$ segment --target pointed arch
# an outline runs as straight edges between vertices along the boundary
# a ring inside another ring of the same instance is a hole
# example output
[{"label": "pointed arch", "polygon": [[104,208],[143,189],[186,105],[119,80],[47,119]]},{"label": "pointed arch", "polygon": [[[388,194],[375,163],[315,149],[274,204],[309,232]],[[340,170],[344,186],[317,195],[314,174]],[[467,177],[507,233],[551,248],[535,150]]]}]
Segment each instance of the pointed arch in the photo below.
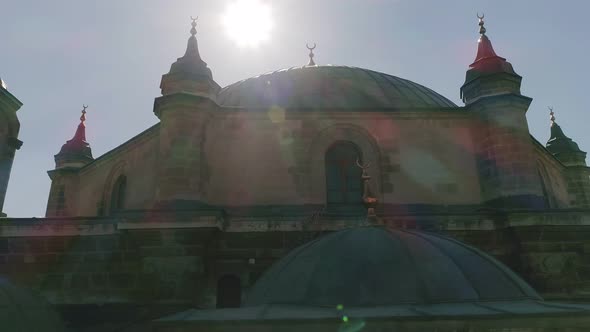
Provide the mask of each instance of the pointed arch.
[{"label": "pointed arch", "polygon": [[123,210],[125,207],[127,179],[126,175],[121,174],[117,179],[114,184],[111,192],[110,211],[113,212]]},{"label": "pointed arch", "polygon": [[116,164],[111,170],[105,181],[105,186],[103,190],[103,195],[102,200],[97,203],[99,207],[99,211],[108,214],[121,210],[125,208],[126,200],[128,193],[128,189],[127,166],[126,162],[123,161]]},{"label": "pointed arch", "polygon": [[547,208],[557,208],[556,200],[551,183],[547,170],[541,161],[537,161],[537,170],[545,202]]},{"label": "pointed arch", "polygon": [[309,196],[313,203],[327,203],[326,168],[326,152],[335,144],[339,142],[348,142],[356,147],[363,163],[370,163],[371,185],[374,190],[374,194],[379,201],[383,202],[381,163],[381,153],[376,139],[372,134],[362,127],[350,124],[337,124],[324,129],[316,135],[312,141],[309,152],[309,165],[310,169],[309,192]]},{"label": "pointed arch", "polygon": [[325,154],[326,194],[326,201],[328,205],[332,207],[350,205],[361,205],[362,199],[362,189],[361,168],[357,166],[357,161],[362,162],[362,154],[357,145],[349,141],[337,141],[328,148]]}]

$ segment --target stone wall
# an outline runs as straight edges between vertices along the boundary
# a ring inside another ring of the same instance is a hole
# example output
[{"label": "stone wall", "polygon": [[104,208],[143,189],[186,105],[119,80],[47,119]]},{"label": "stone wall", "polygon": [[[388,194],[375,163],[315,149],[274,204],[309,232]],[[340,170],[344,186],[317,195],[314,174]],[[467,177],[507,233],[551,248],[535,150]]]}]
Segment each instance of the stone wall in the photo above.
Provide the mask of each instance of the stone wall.
[{"label": "stone wall", "polygon": [[474,139],[476,147],[477,163],[482,192],[482,200],[488,205],[498,207],[527,208],[541,208],[545,206],[542,187],[534,157],[534,146],[531,142],[526,116],[526,112],[532,99],[514,94],[508,95],[497,95],[481,97],[468,106],[469,111],[476,113],[479,117],[480,122],[472,127]]},{"label": "stone wall", "polygon": [[373,113],[368,117],[366,113],[312,112],[288,112],[279,109],[267,111],[230,112],[226,115],[216,115],[208,125],[205,152],[209,170],[205,192],[208,203],[232,206],[286,204],[324,204],[326,199],[325,188],[324,155],[329,146],[339,141],[351,141],[359,147],[366,162],[371,162],[372,187],[381,202],[395,204],[476,204],[480,202],[479,194],[480,190],[476,169],[470,130],[472,119],[465,113],[426,112],[422,113]]},{"label": "stone wall", "polygon": [[[0,273],[21,286],[38,291],[54,305],[104,305],[108,304],[149,305],[177,304],[205,308],[215,308],[217,282],[223,275],[238,276],[245,291],[275,261],[297,246],[330,231],[358,225],[359,220],[347,219],[322,219],[315,223],[306,225],[301,218],[239,218],[225,221],[221,215],[175,214],[162,215],[156,211],[139,217],[124,219],[6,219],[0,227]],[[427,226],[472,245],[498,258],[518,273],[546,298],[590,301],[590,215],[590,211],[573,212],[492,214],[494,215],[472,215],[388,216],[383,219],[393,227],[421,228]]]},{"label": "stone wall", "polygon": [[111,193],[115,182],[120,175],[124,175],[127,179],[125,205],[125,209],[146,209],[152,207],[155,199],[157,177],[158,155],[159,125],[150,128],[114,150],[109,152],[80,171],[77,176],[79,183],[75,195],[79,197],[74,216],[97,216],[101,210],[104,215],[109,214]]},{"label": "stone wall", "polygon": [[546,190],[548,204],[550,208],[565,208],[570,206],[570,198],[567,188],[566,167],[554,157],[538,142],[533,142],[535,145],[535,157],[537,160],[537,166]]},{"label": "stone wall", "polygon": [[571,207],[586,208],[590,206],[590,168],[586,166],[568,166],[565,171],[565,174],[567,182],[567,189],[570,199],[570,203]]}]

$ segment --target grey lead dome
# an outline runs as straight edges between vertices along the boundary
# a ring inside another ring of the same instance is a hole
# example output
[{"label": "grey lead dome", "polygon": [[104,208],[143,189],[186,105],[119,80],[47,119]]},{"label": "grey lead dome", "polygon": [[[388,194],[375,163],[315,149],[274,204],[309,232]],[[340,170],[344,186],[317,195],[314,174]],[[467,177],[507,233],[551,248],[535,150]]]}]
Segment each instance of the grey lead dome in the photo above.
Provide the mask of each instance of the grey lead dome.
[{"label": "grey lead dome", "polygon": [[491,301],[542,300],[540,296],[526,283],[501,263],[476,249],[452,239],[428,233],[388,229],[380,227],[366,227],[339,231],[297,248],[274,265],[261,278],[253,287],[244,302],[244,306],[255,306],[269,304],[284,304],[334,307],[340,304],[349,307],[356,307],[410,304],[424,304]]},{"label": "grey lead dome", "polygon": [[367,110],[394,111],[404,109],[422,109],[453,108],[458,107],[454,103],[432,90],[411,81],[375,71],[355,67],[337,66],[305,66],[281,70],[250,78],[230,85],[221,90],[218,96],[218,101],[220,105],[228,107],[238,107],[260,109],[267,109],[274,106],[300,110],[313,109],[356,110],[360,111]]}]

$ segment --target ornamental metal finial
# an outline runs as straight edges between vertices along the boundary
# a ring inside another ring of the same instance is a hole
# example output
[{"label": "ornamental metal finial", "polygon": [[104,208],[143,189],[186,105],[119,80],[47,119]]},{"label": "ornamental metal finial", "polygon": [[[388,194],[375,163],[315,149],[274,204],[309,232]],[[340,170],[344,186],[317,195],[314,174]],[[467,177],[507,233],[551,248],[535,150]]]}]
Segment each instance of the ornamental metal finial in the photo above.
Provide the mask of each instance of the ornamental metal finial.
[{"label": "ornamental metal finial", "polygon": [[361,178],[363,182],[363,196],[362,198],[363,202],[367,208],[367,219],[370,223],[375,224],[379,224],[380,222],[377,217],[375,211],[378,201],[376,197],[374,197],[370,187],[369,181],[372,177],[368,175],[367,170],[370,166],[370,162],[362,165],[357,157],[356,163],[358,167],[362,169],[362,173]]},{"label": "ornamental metal finial", "polygon": [[548,106],[548,108],[550,111],[550,120],[552,124],[555,123],[555,118],[553,108],[554,107]]},{"label": "ornamental metal finial", "polygon": [[484,18],[485,16],[483,12],[481,16],[477,12],[477,16],[479,20],[479,22],[478,24],[480,28],[479,31],[480,34],[483,35],[486,33],[486,30],[484,26]]},{"label": "ornamental metal finial", "polygon": [[309,56],[310,59],[308,64],[306,65],[309,66],[316,66],[316,64],[313,59],[314,58],[314,54],[313,51],[316,47],[317,46],[315,42],[314,43],[313,47],[310,47],[309,44],[306,43],[306,46],[309,51],[310,51]]},{"label": "ornamental metal finial", "polygon": [[194,18],[191,15],[190,18],[192,20],[191,24],[192,28],[191,28],[190,32],[192,36],[195,36],[197,32],[196,29],[196,21],[198,20],[198,16]]},{"label": "ornamental metal finial", "polygon": [[85,114],[87,113],[86,110],[88,107],[88,106],[83,104],[83,110],[81,111],[82,115],[81,114],[80,121],[83,123],[86,119]]}]

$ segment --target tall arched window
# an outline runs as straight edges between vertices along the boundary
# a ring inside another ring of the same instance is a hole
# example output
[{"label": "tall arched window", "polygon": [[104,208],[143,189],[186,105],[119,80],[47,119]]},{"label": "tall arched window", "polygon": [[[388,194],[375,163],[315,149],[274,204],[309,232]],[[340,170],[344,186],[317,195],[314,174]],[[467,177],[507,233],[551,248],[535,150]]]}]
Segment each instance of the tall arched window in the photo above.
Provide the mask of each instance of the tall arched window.
[{"label": "tall arched window", "polygon": [[540,162],[537,163],[538,168],[537,168],[543,195],[545,203],[547,208],[556,208],[556,202],[547,171],[543,164]]},{"label": "tall arched window", "polygon": [[56,202],[56,211],[55,215],[60,216],[65,215],[65,186],[61,184],[58,188],[58,190]]},{"label": "tall arched window", "polygon": [[241,282],[240,278],[234,275],[224,275],[218,280],[217,287],[217,308],[235,308],[240,307],[241,301]]},{"label": "tall arched window", "polygon": [[358,208],[362,202],[362,182],[361,177],[362,171],[356,164],[357,160],[362,163],[362,157],[360,151],[356,145],[350,142],[337,142],[326,151],[325,159],[327,202],[329,207],[335,208],[340,207],[347,207]]},{"label": "tall arched window", "polygon": [[125,204],[126,188],[126,184],[127,180],[125,175],[120,175],[117,179],[113,186],[111,195],[111,199],[110,210],[113,211],[122,210]]}]

